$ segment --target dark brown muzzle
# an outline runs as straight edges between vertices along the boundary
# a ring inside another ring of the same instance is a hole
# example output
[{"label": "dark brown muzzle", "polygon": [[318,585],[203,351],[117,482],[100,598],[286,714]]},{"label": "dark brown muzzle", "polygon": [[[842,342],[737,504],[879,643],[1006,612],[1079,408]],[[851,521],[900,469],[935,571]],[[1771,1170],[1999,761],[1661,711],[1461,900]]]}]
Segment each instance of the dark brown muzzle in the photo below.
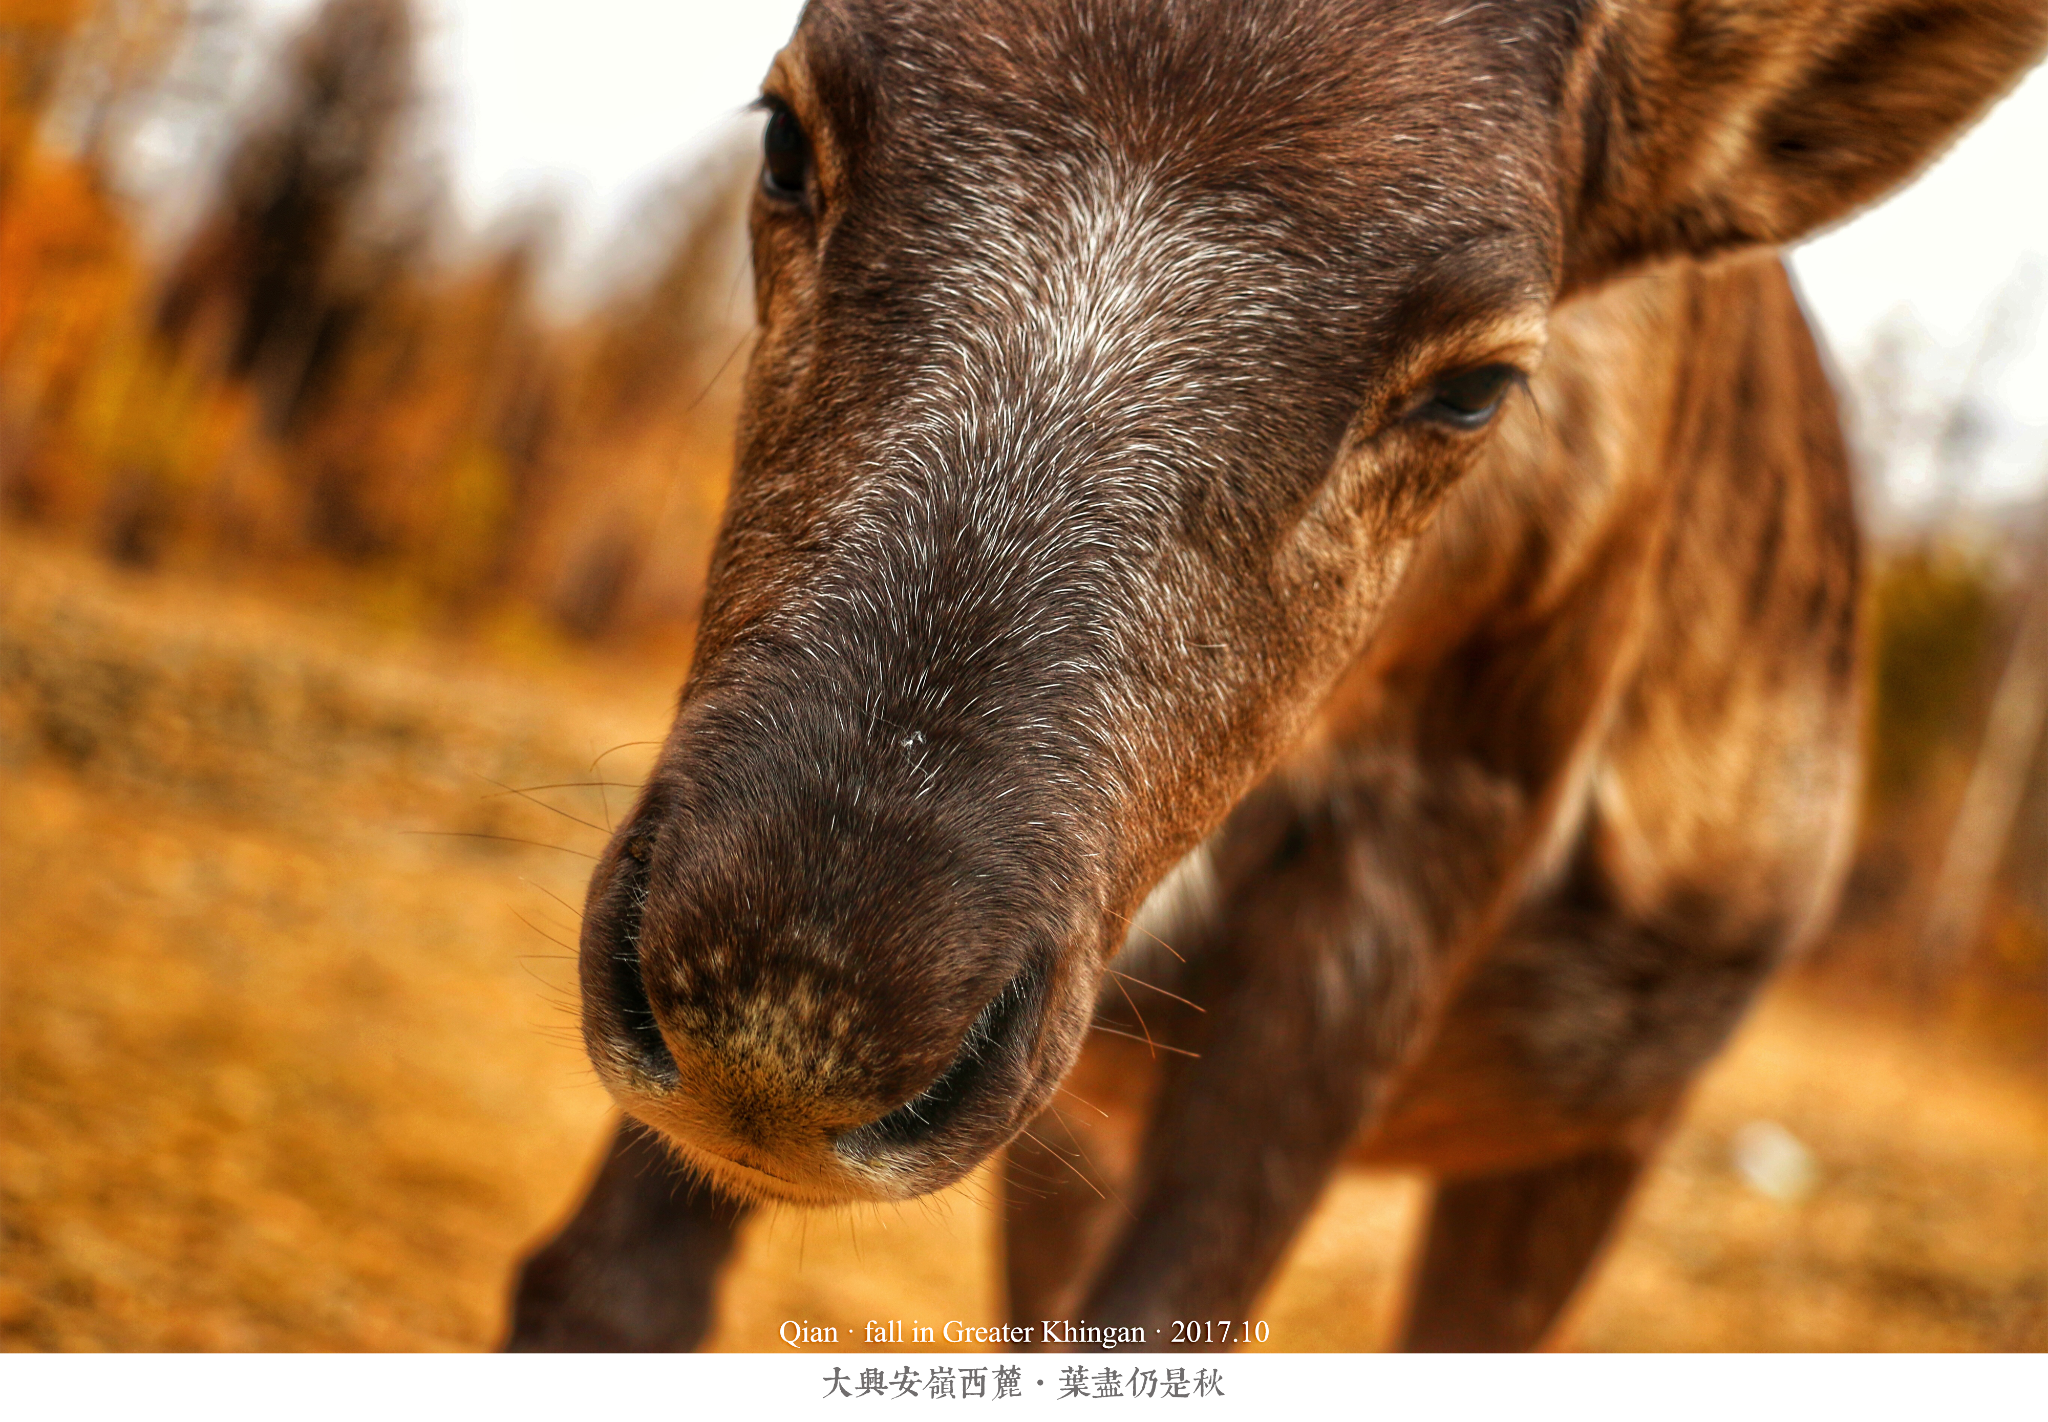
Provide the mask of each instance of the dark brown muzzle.
[{"label": "dark brown muzzle", "polygon": [[757,688],[742,698],[728,693],[686,709],[641,803],[609,847],[592,884],[581,949],[585,1037],[602,1078],[628,1110],[662,1132],[692,1164],[729,1191],[812,1201],[905,1197],[949,1184],[1016,1132],[1064,1073],[1070,1053],[1046,1050],[1048,1020],[1074,1016],[1076,1004],[1059,1005],[1060,964],[1086,915],[1058,911],[1041,887],[1049,882],[1040,795],[979,796],[991,770],[980,749],[946,734],[866,722],[826,694],[779,700]]}]

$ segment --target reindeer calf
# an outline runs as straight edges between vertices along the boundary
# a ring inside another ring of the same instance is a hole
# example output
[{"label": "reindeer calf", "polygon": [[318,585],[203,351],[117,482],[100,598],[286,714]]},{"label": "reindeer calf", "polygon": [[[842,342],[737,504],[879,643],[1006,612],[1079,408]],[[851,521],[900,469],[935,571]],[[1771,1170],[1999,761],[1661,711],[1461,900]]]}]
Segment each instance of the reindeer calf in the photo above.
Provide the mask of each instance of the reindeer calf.
[{"label": "reindeer calf", "polygon": [[580,951],[585,1035],[599,1074],[631,1118],[571,1222],[522,1269],[512,1347],[671,1348],[696,1344],[746,1201],[894,1200],[944,1187],[1003,1149],[1013,1312],[1165,1332],[1172,1318],[1244,1316],[1333,1171],[1348,1160],[1424,1168],[1438,1180],[1404,1341],[1415,1348],[1517,1348],[1541,1342],[1600,1246],[1688,1087],[1768,975],[1827,915],[1845,859],[1858,776],[1858,532],[1828,381],[1773,247],[1840,217],[1909,174],[2041,52],[2048,8],[2028,0],[814,0],[765,83],[766,151],[752,221],[758,321],[732,492],[681,707],[653,774],[593,875]]}]

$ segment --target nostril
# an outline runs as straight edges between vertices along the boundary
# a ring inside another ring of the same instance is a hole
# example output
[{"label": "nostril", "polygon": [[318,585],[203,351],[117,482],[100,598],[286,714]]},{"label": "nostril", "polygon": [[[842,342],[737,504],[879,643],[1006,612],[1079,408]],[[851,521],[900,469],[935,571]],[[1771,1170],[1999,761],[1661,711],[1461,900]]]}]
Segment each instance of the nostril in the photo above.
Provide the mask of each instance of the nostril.
[{"label": "nostril", "polygon": [[1010,981],[983,1009],[969,1029],[953,1061],[940,1076],[916,1096],[879,1119],[840,1136],[841,1146],[865,1156],[879,1149],[912,1145],[945,1128],[997,1070],[1005,1057],[1015,1046],[1016,1027],[1028,1008],[1032,989],[1028,972]]},{"label": "nostril", "polygon": [[663,1037],[645,986],[637,951],[629,940],[610,956],[610,987],[619,1022],[634,1050],[640,1068],[647,1076],[666,1082],[678,1080],[679,1071]]},{"label": "nostril", "polygon": [[647,834],[641,832],[627,842],[601,903],[586,921],[585,962],[599,971],[592,985],[600,998],[598,1020],[608,1022],[609,1034],[630,1050],[636,1070],[653,1081],[673,1084],[679,1077],[678,1067],[662,1035],[645,982],[639,948],[646,908]]}]

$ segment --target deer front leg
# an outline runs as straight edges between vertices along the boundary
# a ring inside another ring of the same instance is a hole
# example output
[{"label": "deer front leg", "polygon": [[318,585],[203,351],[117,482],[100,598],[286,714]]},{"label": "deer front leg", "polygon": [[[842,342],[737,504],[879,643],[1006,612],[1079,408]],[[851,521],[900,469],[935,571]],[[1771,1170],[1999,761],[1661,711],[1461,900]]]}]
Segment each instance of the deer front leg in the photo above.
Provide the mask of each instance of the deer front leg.
[{"label": "deer front leg", "polygon": [[1197,1058],[1175,1060],[1166,1076],[1138,1172],[1131,1219],[1112,1248],[1081,1313],[1091,1324],[1143,1326],[1151,1343],[1166,1346],[1174,1318],[1243,1318],[1375,1103],[1389,1064],[1398,1060],[1419,1017],[1428,960],[1418,919],[1390,901],[1371,845],[1335,799],[1301,807],[1277,792],[1239,812],[1217,850],[1226,889],[1209,940],[1195,950],[1187,995],[1205,1008]]},{"label": "deer front leg", "polygon": [[730,1253],[746,1206],[720,1196],[682,1171],[652,1134],[628,1118],[619,1124],[591,1189],[562,1231],[526,1259],[518,1272],[506,1351],[676,1351],[694,1349],[710,1329],[717,1275]]},{"label": "deer front leg", "polygon": [[1618,1142],[1562,1160],[1523,1169],[1438,1181],[1401,1346],[1408,1351],[1520,1351],[1542,1343],[1612,1233],[1645,1163],[1645,1151],[1633,1142]]}]

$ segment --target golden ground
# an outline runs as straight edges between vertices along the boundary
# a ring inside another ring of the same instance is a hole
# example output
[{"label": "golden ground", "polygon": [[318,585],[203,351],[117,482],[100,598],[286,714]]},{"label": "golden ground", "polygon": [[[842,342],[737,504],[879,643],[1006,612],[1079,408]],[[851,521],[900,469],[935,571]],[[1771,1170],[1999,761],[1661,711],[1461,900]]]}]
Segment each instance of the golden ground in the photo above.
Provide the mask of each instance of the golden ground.
[{"label": "golden ground", "polygon": [[[594,850],[600,834],[498,789],[587,780],[598,752],[662,732],[674,675],[641,666],[474,653],[175,579],[129,580],[90,563],[11,541],[0,556],[0,1270],[0,1341],[30,1349],[435,1349],[488,1347],[498,1336],[511,1260],[567,1206],[607,1129],[608,1107],[579,1056],[566,949],[588,860],[516,839]],[[1767,1002],[1706,1082],[1570,1331],[1582,1348],[2038,1349],[2048,1342],[2048,1089],[2042,1077],[1912,1025],[1847,1014],[1782,992]],[[934,1200],[850,1214],[779,1211],[755,1220],[727,1283],[716,1347],[773,1349],[781,1321],[997,1320],[993,1224],[982,1178]],[[1383,1347],[1423,1191],[1416,1180],[1352,1175],[1337,1181],[1260,1311],[1278,1349]],[[1753,1120],[1780,1122],[1814,1151],[1818,1185],[1793,1204],[1757,1194],[1731,1168],[1730,1137]],[[539,791],[560,810],[601,825],[627,789]],[[603,779],[632,783],[648,752],[631,746],[602,760]]]}]

